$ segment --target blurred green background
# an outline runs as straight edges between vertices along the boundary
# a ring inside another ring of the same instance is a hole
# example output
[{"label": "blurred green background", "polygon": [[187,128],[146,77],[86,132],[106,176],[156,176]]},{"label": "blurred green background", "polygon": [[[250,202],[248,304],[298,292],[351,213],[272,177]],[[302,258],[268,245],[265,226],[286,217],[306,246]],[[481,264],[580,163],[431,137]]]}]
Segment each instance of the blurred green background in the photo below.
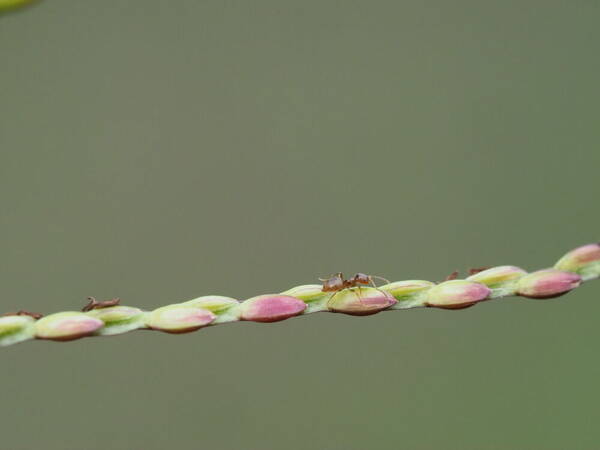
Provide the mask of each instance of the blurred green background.
[{"label": "blurred green background", "polygon": [[[122,2],[47,0],[32,8],[0,17],[1,310],[24,308],[45,313],[80,308],[88,295],[123,298],[124,303],[147,309],[212,293],[244,298],[287,289],[337,271],[363,271],[396,280],[416,278],[440,280],[453,270],[485,265],[516,264],[530,270],[548,266],[573,247],[598,239],[599,147],[600,5],[593,1],[302,1],[144,0]],[[65,344],[31,342],[0,350],[2,390],[0,431],[1,449],[340,449],[596,449],[600,443],[597,345],[600,286],[591,282],[566,297],[548,302],[509,298],[462,311],[416,310],[363,317],[323,314],[272,324],[239,323],[179,336],[140,332],[107,339],[88,339]]]}]

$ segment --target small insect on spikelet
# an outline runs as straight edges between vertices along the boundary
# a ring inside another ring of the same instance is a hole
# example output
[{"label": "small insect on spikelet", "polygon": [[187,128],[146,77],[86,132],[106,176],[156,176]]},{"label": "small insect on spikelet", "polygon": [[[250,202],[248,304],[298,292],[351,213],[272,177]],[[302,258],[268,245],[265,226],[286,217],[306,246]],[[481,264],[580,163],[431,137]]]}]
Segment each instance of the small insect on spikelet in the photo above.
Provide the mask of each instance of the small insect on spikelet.
[{"label": "small insect on spikelet", "polygon": [[[326,305],[329,310],[359,315],[371,314],[387,308],[397,302],[392,295],[379,289],[375,283],[374,278],[385,280],[389,285],[389,281],[381,277],[358,273],[349,279],[345,279],[342,273],[337,273],[326,279],[319,279],[323,282],[321,292],[333,292]],[[371,285],[373,287],[363,288],[367,285]],[[346,289],[349,295],[344,295]],[[367,295],[362,295],[364,290]],[[353,289],[358,287],[358,291]]]},{"label": "small insect on spikelet", "polygon": [[378,276],[367,275],[359,272],[349,279],[345,279],[342,273],[337,273],[326,279],[318,279],[323,282],[322,291],[325,292],[335,292],[331,298],[344,289],[359,287],[360,290],[361,285],[372,285],[374,289],[378,289],[374,281],[374,278],[380,279],[387,282],[389,284],[389,280]]},{"label": "small insect on spikelet", "polygon": [[114,298],[110,300],[101,301],[97,301],[95,297],[87,297],[88,303],[82,308],[81,312],[88,312],[97,309],[101,309],[120,305],[120,298]]},{"label": "small insect on spikelet", "polygon": [[32,312],[24,310],[20,310],[17,312],[11,312],[5,313],[0,315],[0,317],[13,316],[28,316],[36,320],[37,320],[43,317],[43,314],[39,313]]}]

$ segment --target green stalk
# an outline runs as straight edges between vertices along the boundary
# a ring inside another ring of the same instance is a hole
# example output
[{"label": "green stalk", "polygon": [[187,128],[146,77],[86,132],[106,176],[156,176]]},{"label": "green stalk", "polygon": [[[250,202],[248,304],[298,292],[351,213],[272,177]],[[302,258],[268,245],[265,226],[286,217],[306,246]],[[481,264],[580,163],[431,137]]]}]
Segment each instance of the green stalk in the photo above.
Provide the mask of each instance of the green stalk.
[{"label": "green stalk", "polygon": [[360,316],[374,314],[381,311],[428,307],[448,309],[463,309],[484,301],[514,296],[536,299],[547,299],[562,296],[585,282],[600,278],[600,243],[579,246],[562,257],[554,267],[529,273],[517,266],[500,266],[482,270],[462,280],[454,279],[438,283],[421,280],[398,281],[379,287],[362,287],[348,288],[335,292],[322,292],[322,286],[317,284],[297,286],[282,293],[262,295],[241,301],[228,297],[211,295],[164,306],[148,312],[131,306],[115,305],[114,301],[93,303],[94,309],[86,312],[66,311],[39,318],[24,312],[6,314],[0,318],[0,346],[6,346],[29,340],[69,341],[85,337],[116,335],[139,329],[154,330],[176,334],[191,332],[201,328],[235,321],[274,322],[322,311]]}]

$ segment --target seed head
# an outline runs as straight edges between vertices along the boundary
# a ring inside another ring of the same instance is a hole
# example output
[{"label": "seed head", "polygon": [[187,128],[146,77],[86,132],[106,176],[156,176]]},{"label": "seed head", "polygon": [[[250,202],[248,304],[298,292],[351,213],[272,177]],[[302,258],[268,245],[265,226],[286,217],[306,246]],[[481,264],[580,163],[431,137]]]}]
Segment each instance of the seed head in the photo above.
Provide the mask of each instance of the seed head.
[{"label": "seed head", "polygon": [[241,303],[236,299],[224,296],[212,295],[200,297],[181,303],[183,305],[202,308],[215,314],[216,318],[213,324],[230,322],[239,320],[238,312],[236,307]]},{"label": "seed head", "polygon": [[23,315],[13,315],[9,316],[0,317],[0,346],[4,346],[9,345],[30,339],[33,333],[33,324],[35,323],[35,319],[29,316]]},{"label": "seed head", "polygon": [[462,309],[473,305],[480,301],[487,299],[491,293],[491,290],[483,284],[471,281],[463,280],[450,280],[439,284],[431,288],[427,293],[426,306],[448,309]]},{"label": "seed head", "polygon": [[36,321],[34,325],[35,337],[39,339],[45,339],[59,341],[67,341],[76,339],[91,335],[104,326],[104,322],[85,313],[79,312],[61,312],[46,316]]},{"label": "seed head", "polygon": [[260,322],[274,322],[286,319],[300,314],[306,309],[306,305],[303,301],[291,296],[276,294],[270,295],[263,295],[251,298],[241,303],[240,308],[240,319],[244,320]]},{"label": "seed head", "polygon": [[284,295],[288,295],[299,299],[306,303],[306,310],[303,312],[308,313],[327,310],[326,302],[330,297],[330,293],[322,291],[322,285],[312,284],[310,285],[303,285],[292,288],[282,293]]},{"label": "seed head", "polygon": [[551,268],[537,271],[523,277],[518,281],[516,294],[529,298],[544,299],[557,297],[563,295],[579,286],[581,282],[581,277],[574,273]]},{"label": "seed head", "polygon": [[474,274],[468,277],[467,280],[483,284],[490,288],[492,291],[491,297],[496,297],[514,294],[518,280],[527,274],[527,272],[519,267],[506,265],[490,268]]},{"label": "seed head", "polygon": [[576,273],[581,276],[583,281],[585,281],[600,277],[600,243],[595,243],[582,246],[575,249],[568,253],[559,260],[554,267],[560,270]]},{"label": "seed head", "polygon": [[145,313],[140,309],[134,307],[124,306],[115,306],[90,310],[86,315],[96,318],[102,321],[105,325],[96,333],[100,335],[113,335],[120,334],[142,327],[144,315]]},{"label": "seed head", "polygon": [[366,287],[346,289],[330,294],[328,304],[328,309],[334,312],[338,312],[353,315],[361,316],[373,314],[386,309],[397,303],[395,299],[391,294],[379,289]]},{"label": "seed head", "polygon": [[206,309],[180,304],[175,304],[159,308],[149,313],[146,319],[146,324],[149,328],[169,333],[176,334],[184,333],[194,331],[204,326],[208,325],[215,320],[216,315]]},{"label": "seed head", "polygon": [[408,280],[395,282],[382,286],[380,289],[392,295],[398,302],[391,307],[391,309],[401,309],[419,306],[423,306],[425,299],[427,290],[435,286],[435,283],[423,280]]}]

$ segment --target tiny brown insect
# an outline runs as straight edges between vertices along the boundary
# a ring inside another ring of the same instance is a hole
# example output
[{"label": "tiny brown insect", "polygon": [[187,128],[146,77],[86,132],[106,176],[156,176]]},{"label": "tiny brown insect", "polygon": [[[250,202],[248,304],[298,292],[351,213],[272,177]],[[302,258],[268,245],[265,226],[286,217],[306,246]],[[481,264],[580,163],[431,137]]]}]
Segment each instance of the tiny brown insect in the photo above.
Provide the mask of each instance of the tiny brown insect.
[{"label": "tiny brown insect", "polygon": [[481,272],[486,270],[490,268],[491,267],[479,267],[477,268],[470,268],[469,271],[469,275],[474,275]]},{"label": "tiny brown insect", "polygon": [[[489,269],[489,267],[479,267],[477,268],[471,268],[467,271],[469,275],[474,275],[485,270]],[[448,281],[457,279],[460,274],[458,271],[454,271],[445,278],[442,282],[444,281]]]},{"label": "tiny brown insect", "polygon": [[[390,284],[389,280],[382,277],[361,273],[357,273],[349,279],[345,279],[342,273],[336,273],[325,279],[318,278],[323,282],[322,291],[325,292],[332,292],[334,293],[329,299],[327,303],[329,305],[331,301],[335,296],[336,294],[345,289],[358,287],[359,289],[358,297],[362,302],[362,298],[359,294],[361,285],[372,285],[375,289],[380,290],[375,283],[373,279],[380,279]],[[385,296],[390,295],[382,291]]]},{"label": "tiny brown insect", "polygon": [[33,318],[37,320],[43,317],[43,314],[22,310],[17,311],[19,312],[13,312],[5,313],[1,315],[2,317],[7,316],[28,316]]},{"label": "tiny brown insect", "polygon": [[83,312],[93,311],[91,310],[105,308],[119,305],[121,299],[117,298],[114,298],[110,300],[101,301],[97,301],[94,297],[88,297],[88,302],[82,309]]},{"label": "tiny brown insect", "polygon": [[457,279],[459,275],[459,273],[458,271],[454,271],[446,277],[443,281],[449,281]]}]

